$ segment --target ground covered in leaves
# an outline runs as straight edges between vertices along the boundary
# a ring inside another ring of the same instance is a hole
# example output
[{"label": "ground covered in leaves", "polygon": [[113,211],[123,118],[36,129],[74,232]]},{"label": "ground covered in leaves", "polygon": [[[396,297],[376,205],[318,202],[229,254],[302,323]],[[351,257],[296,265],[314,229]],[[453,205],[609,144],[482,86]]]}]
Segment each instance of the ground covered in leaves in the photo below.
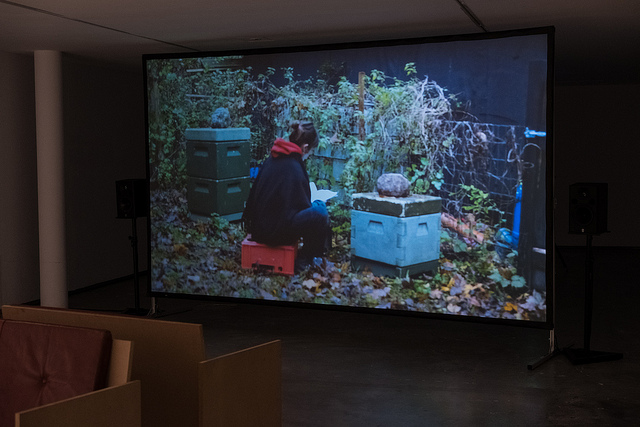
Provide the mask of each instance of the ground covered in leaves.
[{"label": "ground covered in leaves", "polygon": [[500,257],[490,242],[479,244],[443,228],[441,239],[441,252],[438,271],[433,275],[422,275],[418,277],[379,277],[368,271],[352,271],[345,245],[348,241],[349,225],[344,219],[345,213],[334,228],[336,248],[326,259],[318,260],[309,268],[292,277],[260,273],[241,268],[241,244],[246,234],[240,226],[214,216],[210,221],[195,221],[189,217],[185,192],[176,190],[157,190],[152,192],[151,231],[152,291],[173,294],[188,294],[310,303],[497,318],[544,321],[546,314],[545,293],[529,290],[523,278],[517,275],[511,261],[514,257],[513,253]]}]

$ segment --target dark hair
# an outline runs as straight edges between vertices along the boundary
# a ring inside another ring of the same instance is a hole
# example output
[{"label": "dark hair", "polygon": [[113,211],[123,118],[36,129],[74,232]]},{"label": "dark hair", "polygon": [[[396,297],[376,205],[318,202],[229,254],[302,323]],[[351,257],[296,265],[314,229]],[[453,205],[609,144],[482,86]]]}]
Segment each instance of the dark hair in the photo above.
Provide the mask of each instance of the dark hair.
[{"label": "dark hair", "polygon": [[319,139],[313,123],[311,122],[295,122],[291,124],[292,132],[289,137],[290,142],[292,142],[301,147],[307,143],[310,149],[317,147],[319,143]]}]

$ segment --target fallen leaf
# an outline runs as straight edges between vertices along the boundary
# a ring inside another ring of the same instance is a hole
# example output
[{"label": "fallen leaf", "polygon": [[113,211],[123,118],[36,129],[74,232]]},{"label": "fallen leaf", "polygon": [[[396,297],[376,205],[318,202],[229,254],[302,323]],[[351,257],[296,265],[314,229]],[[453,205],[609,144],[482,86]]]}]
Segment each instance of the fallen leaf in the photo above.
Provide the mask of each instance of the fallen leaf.
[{"label": "fallen leaf", "polygon": [[310,279],[309,279],[302,282],[302,285],[308,289],[311,289],[316,287],[316,283],[314,280]]},{"label": "fallen leaf", "polygon": [[188,248],[183,244],[174,244],[173,249],[178,255],[183,256],[187,254],[188,250]]},{"label": "fallen leaf", "polygon": [[433,299],[437,299],[441,298],[442,294],[442,291],[436,289],[429,293],[429,298]]},{"label": "fallen leaf", "polygon": [[447,306],[447,310],[452,313],[457,313],[461,311],[461,307],[458,306],[451,303]]},{"label": "fallen leaf", "polygon": [[507,311],[513,311],[517,312],[518,307],[517,306],[517,305],[510,302],[509,302],[504,306],[504,310]]},{"label": "fallen leaf", "polygon": [[390,287],[386,287],[383,289],[374,289],[371,293],[371,294],[374,298],[379,299],[387,296],[391,288]]},{"label": "fallen leaf", "polygon": [[446,271],[452,271],[455,269],[455,265],[449,261],[446,261],[442,263],[441,268]]},{"label": "fallen leaf", "polygon": [[511,286],[515,288],[521,288],[526,286],[526,280],[521,276],[517,275],[513,275],[511,279]]}]

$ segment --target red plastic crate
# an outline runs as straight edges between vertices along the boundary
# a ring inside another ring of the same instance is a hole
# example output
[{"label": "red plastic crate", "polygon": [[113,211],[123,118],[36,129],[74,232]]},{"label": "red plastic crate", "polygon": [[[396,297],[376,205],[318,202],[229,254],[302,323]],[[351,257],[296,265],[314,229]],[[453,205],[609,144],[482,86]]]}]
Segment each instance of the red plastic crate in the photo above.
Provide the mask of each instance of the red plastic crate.
[{"label": "red plastic crate", "polygon": [[242,257],[241,262],[242,268],[248,269],[257,268],[263,268],[279,274],[288,275],[294,275],[294,266],[297,253],[297,245],[283,246],[270,246],[251,241],[248,236],[242,243]]}]

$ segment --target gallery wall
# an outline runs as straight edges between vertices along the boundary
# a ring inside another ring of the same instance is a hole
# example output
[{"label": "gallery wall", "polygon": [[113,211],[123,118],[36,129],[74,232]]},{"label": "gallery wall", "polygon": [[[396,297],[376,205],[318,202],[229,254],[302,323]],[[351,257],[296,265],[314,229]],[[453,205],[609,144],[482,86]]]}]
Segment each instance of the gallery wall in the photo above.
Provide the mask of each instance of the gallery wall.
[{"label": "gallery wall", "polygon": [[33,57],[29,55],[19,55],[0,52],[0,303],[7,303],[27,301],[38,297],[39,266],[38,259],[38,218],[37,203],[36,146]]},{"label": "gallery wall", "polygon": [[[141,70],[124,69],[101,63],[90,62],[68,55],[63,55],[63,86],[65,162],[66,235],[68,290],[75,290],[133,274],[133,250],[129,239],[132,229],[131,220],[116,219],[115,180],[145,177],[144,111]],[[34,75],[33,55],[21,55],[0,52],[0,195],[0,304],[29,302],[39,298],[38,226]],[[140,270],[146,269],[146,221],[138,219]]]},{"label": "gallery wall", "polygon": [[[65,176],[67,220],[67,257],[69,286],[71,290],[133,274],[133,254],[130,240],[132,225],[130,219],[117,219],[115,181],[132,178],[146,178],[146,162],[142,73],[112,67],[107,64],[93,63],[68,55],[63,57],[65,160],[66,167]],[[139,246],[140,270],[146,270],[146,221],[140,217],[137,224]]]},{"label": "gallery wall", "polygon": [[608,182],[608,228],[610,233],[594,236],[593,242],[594,246],[609,246],[640,247],[640,232],[637,226],[636,212],[633,206],[640,189],[640,180],[638,176],[640,149],[637,126],[640,115],[640,84],[560,85],[556,85],[555,104],[555,195],[557,203],[555,239],[558,246],[584,246],[586,241],[584,236],[568,234],[569,214],[568,192],[570,184],[578,182]]},{"label": "gallery wall", "polygon": [[[74,290],[132,275],[131,221],[116,219],[115,180],[145,177],[144,113],[141,69],[125,69],[66,55],[63,59],[64,87],[65,167],[67,225],[68,290]],[[640,181],[637,177],[638,140],[633,126],[640,114],[640,84],[610,85],[571,85],[561,82],[556,86],[555,103],[556,244],[560,246],[584,246],[584,237],[568,235],[568,186],[577,181],[609,183],[609,233],[595,238],[594,245],[607,246],[638,247],[639,234],[634,224],[633,200],[640,191]],[[0,193],[0,303],[20,303],[39,298],[36,145],[32,55],[0,53]],[[138,219],[140,270],[146,269],[145,222]]]}]

